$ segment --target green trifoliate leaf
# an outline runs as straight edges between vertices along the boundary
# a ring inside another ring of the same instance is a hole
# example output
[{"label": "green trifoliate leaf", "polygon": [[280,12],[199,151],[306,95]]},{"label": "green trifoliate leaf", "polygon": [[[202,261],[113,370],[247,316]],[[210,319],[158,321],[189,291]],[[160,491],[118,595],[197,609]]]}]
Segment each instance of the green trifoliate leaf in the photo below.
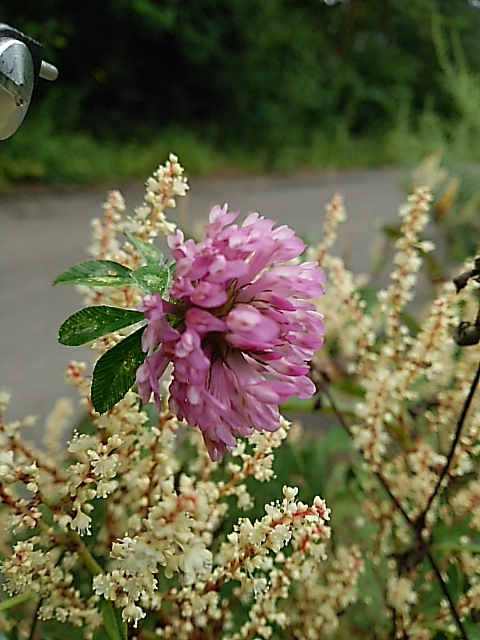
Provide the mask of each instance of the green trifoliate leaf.
[{"label": "green trifoliate leaf", "polygon": [[166,264],[160,264],[156,265],[148,265],[140,268],[132,272],[132,278],[144,293],[153,294],[155,291],[159,293],[161,297],[165,297],[171,285],[171,270]]},{"label": "green trifoliate leaf", "polygon": [[159,249],[151,243],[136,236],[126,231],[125,234],[128,239],[134,246],[145,261],[147,265],[151,266],[160,264],[163,260],[163,256]]},{"label": "green trifoliate leaf", "polygon": [[146,327],[142,327],[101,355],[94,368],[91,392],[92,403],[95,410],[100,413],[104,413],[113,408],[115,404],[122,399],[135,382],[135,375],[138,368],[146,358],[141,347],[141,337]]},{"label": "green trifoliate leaf", "polygon": [[74,266],[64,272],[55,279],[53,284],[60,284],[83,285],[101,287],[110,287],[132,285],[133,283],[131,278],[132,270],[116,262],[107,260],[92,260]]},{"label": "green trifoliate leaf", "polygon": [[144,314],[138,311],[100,305],[96,306],[87,307],[71,315],[61,326],[59,330],[59,342],[64,345],[71,346],[79,346],[110,334],[121,329],[128,327],[144,319]]}]

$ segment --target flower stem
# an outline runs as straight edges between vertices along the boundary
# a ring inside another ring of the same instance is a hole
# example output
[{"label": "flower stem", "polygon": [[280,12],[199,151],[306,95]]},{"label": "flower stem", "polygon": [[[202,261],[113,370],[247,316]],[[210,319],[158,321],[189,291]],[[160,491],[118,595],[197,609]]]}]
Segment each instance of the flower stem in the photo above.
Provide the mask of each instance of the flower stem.
[{"label": "flower stem", "polygon": [[[92,576],[98,575],[104,573],[103,569],[90,552],[83,541],[80,535],[74,529],[70,529],[65,533],[70,542],[74,544],[76,550],[80,558],[83,562],[85,566]],[[42,502],[52,513],[55,509],[55,507],[49,500],[42,496]],[[49,526],[39,520],[38,525],[40,529],[46,532],[49,532]],[[67,546],[64,543],[63,546]]]},{"label": "flower stem", "polygon": [[[419,518],[414,521],[403,508],[401,504],[393,494],[387,481],[379,471],[373,469],[373,472],[411,529],[422,550],[422,556],[428,558],[444,595],[448,602],[451,614],[459,631],[460,637],[464,640],[469,640],[464,627],[446,583],[436,562],[431,553],[429,545],[425,543],[422,537],[422,531],[426,515],[433,501],[439,490],[440,486],[450,467],[465,419],[480,379],[480,363],[458,421],[455,436],[445,465],[440,475],[435,488],[427,503],[426,507]],[[350,427],[336,404],[332,395],[324,382],[321,389],[327,397],[334,412],[343,428],[351,435]]]},{"label": "flower stem", "polygon": [[39,619],[39,612],[42,602],[42,598],[40,598],[35,609],[35,610],[29,635],[28,636],[28,640],[32,640],[34,639],[38,621]]},{"label": "flower stem", "polygon": [[79,556],[83,562],[85,566],[92,576],[98,575],[103,573],[103,569],[95,559],[88,549],[79,535],[76,531],[71,530],[67,534],[71,541],[75,544],[77,552]]},{"label": "flower stem", "polygon": [[463,406],[461,413],[457,422],[455,434],[451,444],[450,450],[448,454],[446,462],[437,480],[435,487],[430,496],[422,513],[418,518],[419,528],[423,528],[427,514],[430,509],[435,498],[439,493],[443,481],[450,469],[460,437],[465,420],[480,380],[480,364],[479,362],[475,376],[471,384],[469,392]]},{"label": "flower stem", "polygon": [[24,603],[39,596],[36,592],[31,591],[24,593],[8,598],[0,603],[0,613],[1,613]]}]

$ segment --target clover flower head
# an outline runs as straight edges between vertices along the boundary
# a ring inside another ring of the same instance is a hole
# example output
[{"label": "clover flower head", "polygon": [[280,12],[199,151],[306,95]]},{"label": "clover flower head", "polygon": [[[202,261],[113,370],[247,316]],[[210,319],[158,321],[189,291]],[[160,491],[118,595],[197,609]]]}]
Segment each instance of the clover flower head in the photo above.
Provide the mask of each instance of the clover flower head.
[{"label": "clover flower head", "polygon": [[143,338],[143,349],[148,355],[136,373],[140,397],[147,403],[152,394],[160,407],[159,382],[169,363],[173,363],[173,375],[170,387],[170,409],[192,427],[199,427],[212,460],[217,460],[235,447],[237,437],[248,436],[255,430],[276,431],[279,427],[279,406],[292,396],[307,399],[316,391],[313,382],[307,377],[309,360],[322,344],[323,318],[309,301],[323,295],[324,276],[316,262],[298,262],[299,257],[307,246],[287,225],[275,227],[275,222],[252,212],[241,225],[233,224],[238,215],[225,205],[212,207],[205,239],[199,242],[185,238],[180,230],[167,238],[175,261],[174,281],[168,302],[155,293],[145,297],[140,306],[148,322]]}]

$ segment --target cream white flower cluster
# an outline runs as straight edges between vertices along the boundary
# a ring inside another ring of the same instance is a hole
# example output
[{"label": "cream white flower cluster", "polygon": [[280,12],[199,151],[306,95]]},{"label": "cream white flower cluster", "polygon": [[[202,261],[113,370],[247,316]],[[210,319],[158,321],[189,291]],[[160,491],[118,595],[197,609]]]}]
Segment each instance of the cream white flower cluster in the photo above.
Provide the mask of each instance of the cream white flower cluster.
[{"label": "cream white flower cluster", "polygon": [[[128,215],[124,199],[120,191],[110,191],[103,207],[103,216],[92,220],[93,241],[89,249],[90,254],[94,259],[111,260],[135,270],[141,265],[142,259],[130,242],[125,240],[124,232],[128,232],[145,240],[152,240],[160,234],[166,236],[175,232],[177,225],[166,218],[166,211],[176,208],[176,198],[185,196],[189,188],[183,168],[174,154],[170,154],[169,159],[164,166],[160,166],[146,182],[145,187],[143,204],[135,208],[133,215]],[[83,287],[86,303],[107,304],[131,309],[137,306],[141,299],[140,291],[132,285],[120,288],[91,288]]]},{"label": "cream white flower cluster", "polygon": [[[325,348],[315,356],[313,373],[323,402],[347,432],[353,446],[342,454],[326,485],[334,519],[330,525],[328,508],[319,496],[303,503],[289,481],[276,501],[264,498],[275,480],[274,460],[280,446],[298,446],[299,433],[284,420],[276,433],[257,433],[237,446],[221,464],[211,462],[198,431],[186,428],[169,410],[165,383],[164,403],[157,412],[144,411],[132,390],[111,411],[101,416],[94,412],[89,399],[91,382],[82,363],[71,362],[67,377],[78,390],[90,427],[73,435],[64,450],[59,444],[70,407],[60,401],[47,421],[44,452],[37,451],[19,436],[33,419],[10,424],[3,420],[9,397],[0,393],[0,545],[5,591],[13,597],[1,605],[4,613],[24,602],[25,616],[0,616],[0,630],[10,633],[16,624],[27,638],[39,618],[78,625],[87,639],[108,622],[104,611],[118,610],[118,620],[128,623],[127,637],[205,640],[362,637],[363,632],[382,638],[429,640],[438,632],[458,636],[477,619],[480,603],[478,541],[480,534],[480,493],[477,474],[480,449],[480,401],[476,394],[464,412],[478,360],[477,346],[460,349],[452,338],[461,320],[474,320],[478,311],[475,280],[458,294],[448,280],[440,284],[419,323],[409,315],[423,260],[433,246],[423,238],[432,196],[427,188],[419,188],[401,209],[399,237],[395,244],[390,285],[367,297],[368,279],[350,273],[341,259],[330,254],[339,224],[347,217],[342,199],[336,196],[328,208],[318,258],[330,281],[320,311],[328,309]],[[142,261],[134,246],[118,238],[126,229],[146,240],[175,229],[164,214],[187,189],[182,168],[174,156],[146,184],[145,203],[129,217],[120,194],[110,193],[103,219],[94,224],[93,256],[137,268]],[[85,289],[88,301],[131,308],[140,299],[134,286],[120,289]],[[115,335],[93,346],[100,352],[121,338]],[[306,468],[304,482],[314,470]]]},{"label": "cream white flower cluster", "polygon": [[[268,482],[273,476],[274,451],[287,436],[288,422],[275,434],[257,434],[248,453],[244,445],[238,446],[223,473],[223,479],[212,478],[219,471],[210,460],[196,431],[185,432],[167,409],[151,424],[145,425],[145,416],[137,413],[128,395],[107,418],[91,415],[98,429],[92,434],[75,434],[68,445],[67,460],[48,461],[12,436],[8,427],[1,422],[2,443],[0,497],[9,510],[10,527],[18,531],[30,530],[25,541],[14,544],[2,567],[8,593],[42,598],[38,617],[83,626],[87,638],[103,623],[98,607],[103,598],[109,600],[120,610],[123,619],[136,625],[148,614],[158,617],[157,637],[193,638],[194,629],[223,629],[221,637],[243,638],[254,632],[268,638],[272,625],[289,626],[285,607],[299,586],[325,559],[330,534],[328,509],[319,497],[309,506],[297,500],[297,489],[284,487],[282,501],[265,507],[266,515],[257,521],[241,517],[230,532],[218,536],[229,515],[229,500],[232,496],[241,510],[254,505],[244,481]],[[230,604],[225,594],[233,584],[233,598],[248,603],[249,615],[236,632]],[[86,568],[92,574],[93,595],[85,599],[72,584]],[[194,452],[185,471],[178,448],[181,439],[191,435]],[[21,484],[29,490],[30,497],[22,497]],[[103,568],[93,557],[105,557]]]},{"label": "cream white flower cluster", "polygon": [[[420,303],[414,296],[425,255],[434,249],[434,244],[421,238],[428,221],[432,195],[426,187],[417,189],[400,210],[401,224],[395,246],[390,284],[376,291],[374,299],[363,297],[369,282],[354,276],[339,258],[330,255],[322,243],[317,254],[330,282],[324,305],[329,310],[325,344],[334,346],[334,350],[319,352],[316,357],[316,377],[320,391],[326,390],[336,412],[346,412],[343,422],[362,461],[361,472],[357,475],[363,514],[357,533],[368,532],[370,543],[362,556],[375,573],[383,591],[384,608],[380,626],[391,625],[394,638],[433,638],[435,627],[459,631],[459,624],[478,612],[478,578],[467,554],[461,555],[459,539],[462,531],[474,536],[480,531],[479,496],[477,472],[480,436],[480,399],[474,395],[456,445],[454,438],[479,361],[478,347],[459,348],[454,339],[456,329],[465,317],[473,322],[478,310],[474,281],[458,294],[451,280],[446,279],[436,287],[433,303],[422,308],[419,324],[411,315],[411,302]],[[456,608],[438,598],[425,617],[423,601],[435,602],[434,592],[449,588],[439,582],[439,575],[453,565],[460,568],[465,590],[460,599],[453,597]],[[327,227],[333,235],[346,214],[336,198],[327,210]],[[435,548],[435,541],[439,535],[450,540],[450,546]],[[355,394],[345,395],[345,380]]]},{"label": "cream white flower cluster", "polygon": [[341,546],[329,553],[328,561],[322,563],[312,562],[302,574],[302,587],[294,604],[288,611],[288,617],[291,627],[298,630],[296,636],[310,640],[316,640],[323,637],[338,637],[341,618],[340,612],[346,611],[351,604],[356,603],[359,598],[359,581],[364,571],[364,561],[359,547],[353,545],[349,547]]},{"label": "cream white flower cluster", "polygon": [[[28,637],[38,620],[64,621],[80,627],[85,638],[91,638],[98,628],[109,624],[106,606],[113,608],[128,626],[129,637],[156,638],[271,638],[273,628],[295,633],[294,627],[314,615],[315,605],[293,625],[287,611],[294,611],[301,595],[303,581],[309,580],[309,603],[328,597],[312,583],[326,579],[319,569],[326,561],[330,535],[328,508],[319,496],[308,505],[298,500],[296,488],[284,487],[282,499],[264,506],[264,517],[248,519],[244,514],[256,505],[252,485],[276,480],[273,467],[275,452],[287,437],[289,425],[285,420],[276,432],[255,433],[247,443],[239,444],[222,466],[211,462],[199,433],[182,425],[168,409],[167,383],[161,410],[147,413],[132,390],[109,412],[99,416],[90,403],[90,380],[83,363],[71,362],[66,377],[77,388],[87,416],[88,428],[73,434],[64,449],[59,445],[70,408],[64,401],[58,403],[47,420],[44,453],[25,443],[19,433],[32,419],[9,425],[3,418],[9,399],[5,393],[0,396],[0,520],[0,546],[5,558],[1,566],[6,592],[12,596],[6,607],[15,607],[19,596],[27,608],[19,629]],[[117,261],[133,269],[141,265],[141,257],[132,244],[119,238],[125,230],[151,241],[157,233],[171,234],[175,227],[164,215],[188,189],[178,158],[172,156],[146,183],[145,203],[129,217],[121,194],[112,191],[104,207],[103,218],[93,223],[94,241],[90,251],[94,258]],[[87,301],[132,308],[138,299],[138,292],[131,286],[117,289],[83,288]],[[354,579],[348,596],[330,600],[332,617],[355,599]],[[121,337],[114,335],[93,345],[100,353]],[[16,621],[1,618],[0,627],[11,630]]]},{"label": "cream white flower cluster", "polygon": [[39,601],[38,616],[43,619],[50,619],[54,618],[60,622],[68,622],[78,627],[84,628],[87,636],[91,635],[94,629],[101,625],[101,616],[97,606],[100,599],[95,595],[84,598],[78,589],[73,584],[73,575],[72,571],[77,561],[74,555],[63,551],[58,547],[51,549],[45,547],[46,538],[39,536],[33,536],[28,540],[19,542],[14,545],[12,555],[5,560],[2,569],[6,579],[5,587],[8,592],[24,594],[29,592]]}]

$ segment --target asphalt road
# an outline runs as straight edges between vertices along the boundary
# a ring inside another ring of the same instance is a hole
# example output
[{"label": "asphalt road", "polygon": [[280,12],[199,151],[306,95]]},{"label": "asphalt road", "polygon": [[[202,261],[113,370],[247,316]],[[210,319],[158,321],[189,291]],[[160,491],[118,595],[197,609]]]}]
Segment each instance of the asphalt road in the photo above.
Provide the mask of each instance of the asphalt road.
[{"label": "asphalt road", "polygon": [[[0,198],[0,388],[11,390],[12,400],[6,417],[14,420],[33,414],[39,416],[40,427],[59,396],[69,397],[76,401],[76,394],[63,379],[69,360],[89,360],[90,354],[84,347],[69,348],[57,344],[57,329],[65,318],[82,306],[82,299],[74,287],[52,287],[51,283],[57,275],[72,265],[87,259],[85,249],[90,242],[90,218],[101,215],[101,205],[109,188],[120,188],[130,210],[142,202],[143,184],[139,181],[78,190],[25,189]],[[386,169],[312,173],[285,177],[275,176],[244,177],[190,180],[191,190],[177,210],[178,219],[196,223],[205,219],[211,205],[228,202],[232,210],[241,209],[242,213],[254,211],[288,224],[313,240],[320,239],[325,205],[336,191],[345,196],[349,219],[344,225],[337,250],[355,271],[367,271],[377,250],[381,250],[381,227],[398,219],[398,205],[406,198],[402,185],[407,175],[405,171]],[[82,414],[79,406],[72,421]]]}]

